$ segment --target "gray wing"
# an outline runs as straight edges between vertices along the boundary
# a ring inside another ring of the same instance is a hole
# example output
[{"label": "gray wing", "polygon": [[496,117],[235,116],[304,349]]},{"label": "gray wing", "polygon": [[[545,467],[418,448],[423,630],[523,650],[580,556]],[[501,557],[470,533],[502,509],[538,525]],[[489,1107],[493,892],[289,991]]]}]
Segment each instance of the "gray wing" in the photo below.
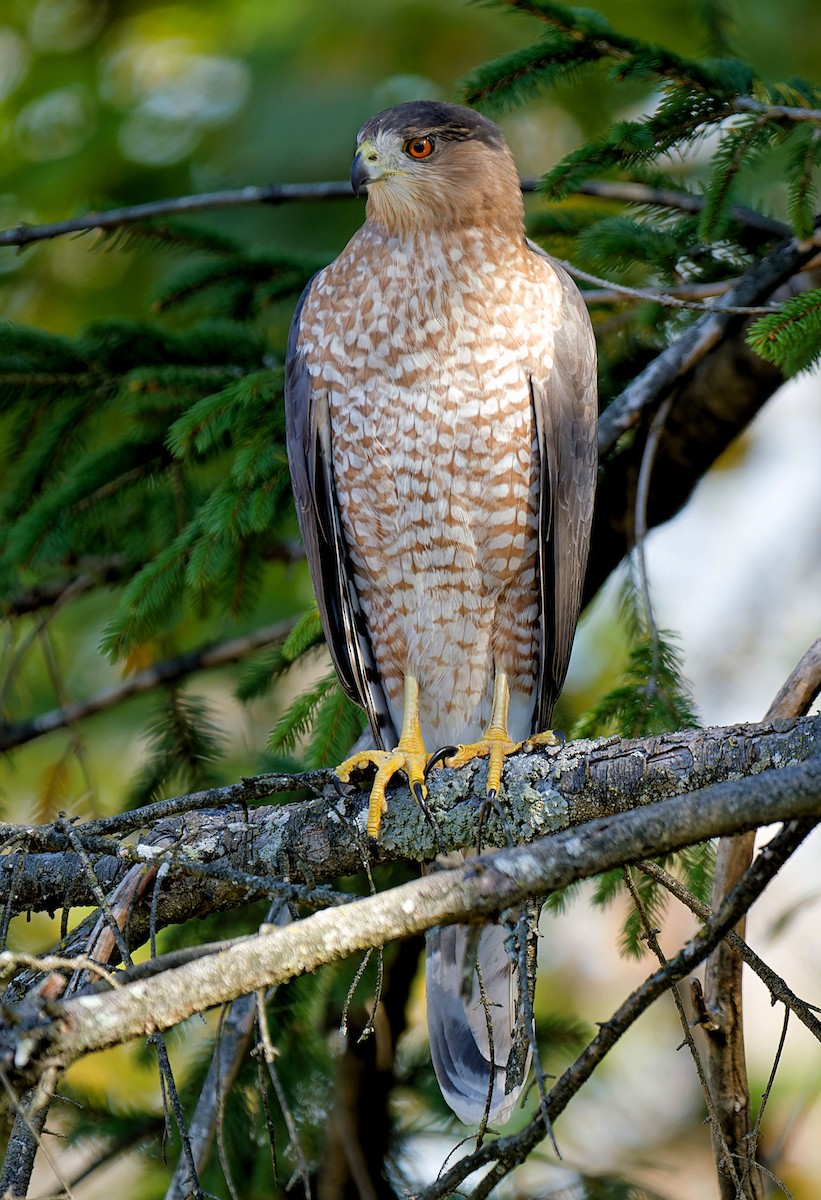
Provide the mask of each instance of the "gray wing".
[{"label": "gray wing", "polygon": [[304,304],[316,277],[307,284],[298,302],[289,332],[285,372],[286,443],[297,516],[328,647],[343,689],[352,700],[365,709],[377,747],[396,744],[397,737],[377,668],[365,619],[359,603],[341,521],[333,473],[332,432],[327,393],[314,386],[300,341],[300,322]]},{"label": "gray wing", "polygon": [[531,248],[549,261],[562,287],[562,302],[552,364],[542,377],[534,374],[531,384],[541,463],[540,530],[540,560],[541,646],[534,729],[539,730],[549,727],[552,711],[565,679],[580,608],[590,540],[597,469],[597,407],[596,346],[589,315],[579,290],[564,270],[531,242]]}]

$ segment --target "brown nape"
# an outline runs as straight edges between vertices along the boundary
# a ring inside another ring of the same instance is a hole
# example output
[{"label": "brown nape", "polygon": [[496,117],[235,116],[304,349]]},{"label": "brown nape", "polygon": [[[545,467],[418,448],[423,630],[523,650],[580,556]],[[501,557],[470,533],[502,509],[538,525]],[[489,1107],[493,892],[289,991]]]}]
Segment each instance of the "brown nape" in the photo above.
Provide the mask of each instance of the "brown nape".
[{"label": "brown nape", "polygon": [[500,236],[521,240],[524,229],[524,211],[519,178],[511,153],[505,145],[497,148],[475,140],[445,144],[435,161],[414,164],[413,173],[392,176],[371,186],[368,192],[367,218],[382,225],[392,234],[410,233],[425,228],[444,230],[472,227],[494,232]]}]

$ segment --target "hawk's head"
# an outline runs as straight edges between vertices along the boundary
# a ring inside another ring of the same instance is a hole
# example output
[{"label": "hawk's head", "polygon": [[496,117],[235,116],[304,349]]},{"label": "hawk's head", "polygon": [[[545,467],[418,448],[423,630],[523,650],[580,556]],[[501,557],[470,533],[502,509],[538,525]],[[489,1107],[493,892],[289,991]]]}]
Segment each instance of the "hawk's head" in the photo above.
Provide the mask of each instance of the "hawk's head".
[{"label": "hawk's head", "polygon": [[419,229],[441,229],[471,226],[522,236],[523,210],[518,173],[500,128],[472,109],[445,102],[414,101],[396,106],[372,117],[359,132],[351,173],[352,186],[357,195],[368,192],[368,217],[385,226],[392,233],[404,233]]}]

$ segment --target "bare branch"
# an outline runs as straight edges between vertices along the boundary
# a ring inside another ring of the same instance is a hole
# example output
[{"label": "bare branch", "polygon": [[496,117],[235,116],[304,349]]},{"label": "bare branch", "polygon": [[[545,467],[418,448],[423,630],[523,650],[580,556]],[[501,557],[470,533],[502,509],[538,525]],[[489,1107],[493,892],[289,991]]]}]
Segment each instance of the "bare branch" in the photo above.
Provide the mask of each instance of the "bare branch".
[{"label": "bare branch", "polygon": [[752,267],[711,311],[700,318],[673,343],[650,363],[608,407],[602,415],[599,426],[599,452],[603,458],[615,445],[618,438],[636,423],[642,413],[651,405],[655,406],[663,395],[682,377],[688,373],[725,335],[733,308],[754,305],[768,297],[817,254],[817,246],[789,239]]},{"label": "bare branch", "polygon": [[0,1175],[0,1186],[3,1198],[23,1197],[29,1194],[29,1184],[37,1151],[41,1150],[66,1200],[73,1200],[74,1194],[68,1182],[64,1180],[58,1165],[41,1138],[56,1085],[57,1071],[53,1066],[47,1064],[37,1081],[22,1099],[18,1098],[4,1071],[0,1070],[0,1080],[8,1105],[15,1114],[8,1146]]},{"label": "bare branch", "polygon": [[155,220],[160,217],[174,217],[196,211],[231,208],[260,204],[274,205],[296,201],[301,202],[353,197],[349,181],[305,184],[286,184],[245,187],[238,189],[191,195],[92,213],[58,222],[36,226],[23,224],[0,231],[0,246],[24,246],[33,242],[94,230],[111,230],[126,225]]},{"label": "bare branch", "polygon": [[[726,315],[760,315],[773,311],[770,306],[759,306],[745,307],[721,305],[705,302],[711,297],[727,294],[736,284],[737,280],[718,285],[709,284],[671,290],[633,288],[598,276],[584,270],[565,260],[557,258],[557,262],[575,278],[591,283],[608,290],[604,295],[607,302],[625,298],[651,302],[666,307],[712,312],[719,306]],[[586,303],[601,302],[601,296],[588,291],[583,293]]]},{"label": "bare branch", "polygon": [[[123,226],[155,221],[163,217],[174,217],[197,211],[242,207],[259,204],[278,205],[284,203],[325,201],[339,199],[354,200],[349,180],[314,183],[272,184],[172,198],[99,212],[42,225],[23,224],[0,231],[0,246],[24,246],[37,241],[96,230],[109,231]],[[640,183],[591,180],[580,184],[579,193],[622,202],[669,208],[695,213],[703,207],[703,198],[687,192],[653,187]],[[782,237],[790,231],[783,223],[740,206],[733,206],[733,219],[765,235]],[[521,182],[524,193],[539,191],[540,180],[527,179]]]},{"label": "bare branch", "polygon": [[[692,214],[699,214],[705,205],[704,196],[682,190],[657,187],[644,183],[629,181],[590,180],[582,182],[576,190],[580,194],[637,205],[673,209]],[[739,205],[731,207],[732,219],[742,225],[772,238],[782,238],[790,235],[790,227],[783,222]]]},{"label": "bare branch", "polygon": [[103,690],[93,697],[15,724],[0,724],[0,752],[6,751],[110,709],[130,698],[178,681],[192,674],[236,662],[260,649],[282,640],[293,627],[293,621],[289,620],[254,630],[246,635],[207,645],[156,663],[128,677],[123,683]]},{"label": "bare branch", "polygon": [[[632,547],[636,481],[640,467],[644,439],[621,435],[637,425],[647,426],[661,402],[671,393],[675,399],[658,448],[657,465],[647,504],[647,528],[657,527],[678,513],[688,501],[695,486],[720,455],[748,425],[785,379],[782,372],[756,355],[745,342],[746,318],[730,316],[719,307],[694,323],[683,336],[661,353],[603,413],[599,430],[602,459],[584,601],[589,601]],[[740,280],[726,299],[729,304],[785,300],[818,283],[818,271],[812,271],[812,251],[807,260],[794,242],[765,259]],[[790,273],[784,285],[778,286],[780,265]]]},{"label": "bare branch", "polygon": [[810,707],[821,692],[821,638],[819,638],[807,650],[791,673],[771,705],[764,720],[780,720],[798,717],[808,712]]},{"label": "bare branch", "polygon": [[[728,1164],[728,1174],[734,1186],[739,1187],[740,1182],[719,1122],[706,1076],[690,1026],[683,999],[678,984],[674,982],[670,990],[683,1032],[683,1039],[689,1050],[704,1098],[714,1139],[720,1144]],[[668,962],[658,939],[658,931],[654,927],[640,894],[633,880],[631,869],[624,868],[623,875],[627,889],[639,914],[647,943],[663,968]]]},{"label": "bare branch", "polygon": [[821,111],[815,109],[791,106],[769,104],[758,101],[751,97],[738,97],[733,102],[734,109],[739,112],[752,113],[764,116],[768,119],[778,121],[809,122],[821,125]]},{"label": "bare branch", "polygon": [[[685,946],[682,951],[647,979],[599,1029],[598,1034],[552,1087],[548,1097],[550,1119],[554,1121],[609,1051],[652,1002],[696,967],[749,907],[811,830],[814,822],[800,821],[786,826],[763,850],[742,881],[724,902],[720,910]],[[544,1136],[544,1123],[540,1112],[518,1133],[504,1137],[467,1156],[416,1196],[414,1200],[444,1200],[455,1192],[471,1173],[490,1164],[494,1164],[474,1193],[474,1197],[486,1196],[512,1168],[524,1161]]]},{"label": "bare branch", "polygon": [[[705,1038],[707,1072],[711,1097],[717,1118],[713,1125],[713,1141],[720,1193],[724,1200],[761,1200],[764,1193],[764,1182],[755,1162],[758,1121],[753,1130],[744,1038],[742,960],[726,939],[717,946],[706,962],[703,995],[700,1011]],[[820,638],[803,656],[770,708],[766,719],[787,719],[800,716],[806,712],[821,687],[821,642]],[[718,845],[712,889],[712,905],[715,910],[741,878],[753,859],[755,830],[735,836],[722,838]],[[743,918],[735,932],[740,939],[744,937],[745,923]],[[736,1164],[743,1167],[741,1182],[737,1176]]]},{"label": "bare branch", "polygon": [[[780,976],[766,964],[733,929],[726,934],[726,940],[739,956],[759,977],[768,989],[774,1002],[779,1001],[789,1008],[815,1037],[821,1043],[821,1022],[813,1007],[795,994]],[[644,860],[637,864],[641,870],[655,879],[703,921],[708,921],[713,914],[711,909],[700,901],[676,878],[657,864],[649,860]]]},{"label": "bare branch", "polygon": [[[533,843],[474,859],[463,869],[438,872],[347,906],[344,923],[333,909],[317,912],[285,928],[270,929],[231,945],[219,954],[187,963],[158,977],[136,981],[104,994],[85,994],[56,1005],[59,1017],[52,1016],[54,1005],[28,1021],[24,1041],[15,1028],[5,1031],[0,1060],[24,1087],[37,1075],[45,1058],[63,1068],[84,1054],[176,1025],[193,1014],[369,948],[418,933],[435,925],[480,919],[599,872],[651,856],[664,854],[713,836],[720,836],[780,820],[816,819],[821,813],[821,762],[815,761],[743,780],[730,781],[561,832]],[[725,920],[725,905],[715,920]]]}]

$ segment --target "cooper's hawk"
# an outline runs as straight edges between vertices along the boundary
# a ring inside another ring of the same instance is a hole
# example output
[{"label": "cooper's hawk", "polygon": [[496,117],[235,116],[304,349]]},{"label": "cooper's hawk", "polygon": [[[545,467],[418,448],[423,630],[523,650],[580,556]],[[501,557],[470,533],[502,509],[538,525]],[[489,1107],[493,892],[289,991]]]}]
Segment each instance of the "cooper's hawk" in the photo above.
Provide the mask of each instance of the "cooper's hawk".
[{"label": "cooper's hawk", "polygon": [[[566,674],[587,558],[596,465],[595,345],[587,312],[574,284],[561,268],[525,239],[523,206],[517,170],[499,128],[470,109],[447,103],[411,102],[380,113],[360,130],[351,176],[355,193],[367,192],[366,221],[338,258],[312,279],[299,302],[290,333],[286,378],[288,448],[298,515],[329,648],[344,689],[367,713],[377,750],[357,754],[339,769],[344,780],[357,765],[375,765],[367,831],[378,837],[387,783],[400,771],[423,802],[428,752],[462,742],[449,764],[488,754],[488,792],[497,793],[504,757],[537,730],[545,729]],[[433,1061],[445,1098],[463,1122],[477,1122],[485,1109],[491,1074],[487,1020],[492,1021],[494,1051],[490,1119],[505,1120],[520,1089],[505,1090],[506,1065],[515,1023],[515,970],[505,954],[503,929],[490,924],[478,941],[479,970],[489,1006],[462,999],[462,958],[470,941],[459,930],[435,930],[428,943],[428,1018]]]}]

